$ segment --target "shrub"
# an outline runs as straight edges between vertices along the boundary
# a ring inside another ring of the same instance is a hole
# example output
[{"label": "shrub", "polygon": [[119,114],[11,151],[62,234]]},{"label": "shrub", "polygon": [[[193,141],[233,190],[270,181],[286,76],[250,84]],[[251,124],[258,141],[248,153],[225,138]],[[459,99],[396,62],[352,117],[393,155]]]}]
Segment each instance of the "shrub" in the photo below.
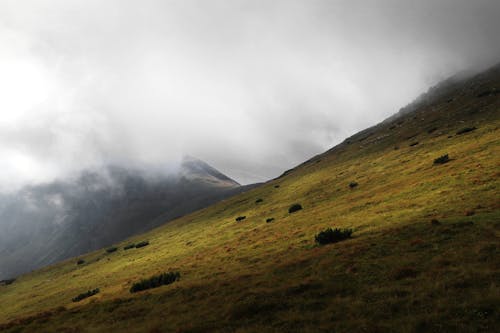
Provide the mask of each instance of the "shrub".
[{"label": "shrub", "polygon": [[132,243],[127,245],[124,247],[124,251],[125,250],[131,249],[136,247],[136,245]]},{"label": "shrub", "polygon": [[179,280],[180,276],[180,272],[171,272],[167,273],[162,273],[162,274],[150,277],[151,278],[141,280],[140,282],[134,283],[130,289],[130,292],[133,293],[153,288],[159,287],[163,285],[167,285]]},{"label": "shrub", "polygon": [[344,229],[342,230],[338,228],[332,229],[333,228],[329,228],[325,230],[320,232],[316,235],[315,236],[315,240],[318,244],[322,245],[332,243],[338,242],[346,239],[351,238],[352,233],[352,229]]},{"label": "shrub", "polygon": [[274,218],[267,218],[266,221],[266,223],[270,223],[270,222],[274,221]]},{"label": "shrub", "polygon": [[81,259],[80,258],[77,262],[77,265],[81,265],[85,263],[85,260]]},{"label": "shrub", "polygon": [[354,181],[352,182],[351,183],[350,181],[349,186],[351,189],[357,187],[358,185],[358,183]]},{"label": "shrub", "polygon": [[466,127],[456,132],[457,135],[459,135],[473,131],[477,129],[476,127]]},{"label": "shrub", "polygon": [[100,292],[99,288],[95,288],[97,289],[89,290],[84,293],[82,293],[72,299],[73,302],[78,302],[84,299],[92,296]]},{"label": "shrub", "polygon": [[238,216],[235,220],[238,222],[243,220],[247,217],[245,216]]},{"label": "shrub", "polygon": [[297,211],[302,210],[302,206],[300,204],[296,203],[296,204],[291,205],[288,210],[289,213],[293,213]]},{"label": "shrub", "polygon": [[263,202],[263,199],[260,198],[256,200],[255,203],[258,203]]},{"label": "shrub", "polygon": [[111,253],[117,251],[117,247],[111,247],[107,249],[106,250],[107,253]]},{"label": "shrub", "polygon": [[275,185],[274,188],[279,188],[281,186],[279,185]]},{"label": "shrub", "polygon": [[134,248],[139,248],[144,247],[148,245],[149,245],[149,241],[142,241],[134,246],[136,247]]},{"label": "shrub", "polygon": [[9,285],[13,283],[13,281],[14,283],[16,279],[15,278],[11,278],[11,279],[0,280],[0,285]]},{"label": "shrub", "polygon": [[450,161],[448,154],[444,154],[446,155],[443,155],[439,157],[434,160],[434,164],[444,164]]},{"label": "shrub", "polygon": [[420,142],[416,141],[414,142],[413,142],[409,145],[410,147],[418,145],[419,143]]}]

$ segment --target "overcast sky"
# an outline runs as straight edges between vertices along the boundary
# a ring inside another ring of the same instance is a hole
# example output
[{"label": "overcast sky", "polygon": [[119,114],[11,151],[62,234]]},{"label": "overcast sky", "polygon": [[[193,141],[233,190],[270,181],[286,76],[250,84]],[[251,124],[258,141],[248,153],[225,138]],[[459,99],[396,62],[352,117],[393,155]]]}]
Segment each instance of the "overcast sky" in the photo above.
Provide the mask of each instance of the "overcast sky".
[{"label": "overcast sky", "polygon": [[500,61],[500,0],[360,1],[315,1],[157,0],[0,0],[0,189],[64,177],[81,169],[110,163],[139,166],[168,164],[187,154],[199,157],[241,183],[266,180],[343,140],[347,136],[376,123],[393,114],[437,81],[464,69],[485,67]]}]

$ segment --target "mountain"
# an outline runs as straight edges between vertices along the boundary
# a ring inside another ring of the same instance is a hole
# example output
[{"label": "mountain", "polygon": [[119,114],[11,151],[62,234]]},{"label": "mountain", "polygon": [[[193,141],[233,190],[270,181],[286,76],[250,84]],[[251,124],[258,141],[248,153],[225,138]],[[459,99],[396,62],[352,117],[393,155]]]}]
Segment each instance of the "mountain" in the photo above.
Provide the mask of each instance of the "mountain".
[{"label": "mountain", "polygon": [[[347,138],[344,142],[288,171],[278,178],[117,244],[118,251],[108,253],[102,249],[21,276],[0,286],[0,304],[9,304],[0,310],[0,330],[7,332],[409,332],[495,332],[500,324],[498,305],[500,209],[499,201],[500,111],[500,70],[498,66],[480,74],[454,80],[418,99],[413,105],[390,119]],[[123,246],[148,239],[149,246],[124,251]],[[327,228],[338,228],[342,231],[329,232]],[[329,239],[338,242],[320,244]],[[78,266],[77,258],[85,262]]]},{"label": "mountain", "polygon": [[149,230],[172,219],[186,214],[246,189],[201,160],[191,157],[185,157],[176,173],[152,176],[142,171],[115,166],[108,166],[105,170],[84,171],[74,180],[56,181],[48,184],[28,186],[15,193],[5,194],[0,197],[0,225],[2,229],[0,236],[0,279],[5,279],[36,268],[107,246],[132,235]]}]

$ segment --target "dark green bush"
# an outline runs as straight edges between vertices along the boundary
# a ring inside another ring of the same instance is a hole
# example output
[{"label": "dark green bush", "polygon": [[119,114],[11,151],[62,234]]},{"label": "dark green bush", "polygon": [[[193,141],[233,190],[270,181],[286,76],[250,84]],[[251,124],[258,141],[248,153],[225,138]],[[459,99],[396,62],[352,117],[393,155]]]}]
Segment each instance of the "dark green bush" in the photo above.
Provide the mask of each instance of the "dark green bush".
[{"label": "dark green bush", "polygon": [[237,222],[238,222],[243,220],[247,217],[245,216],[240,216],[235,219]]},{"label": "dark green bush", "polygon": [[139,248],[144,247],[148,245],[149,245],[149,241],[142,241],[134,246],[136,247],[134,248]]},{"label": "dark green bush", "polygon": [[255,203],[258,203],[263,202],[263,199],[260,198],[256,200]]},{"label": "dark green bush", "polygon": [[434,160],[434,164],[444,164],[450,161],[448,154],[444,154],[446,155],[443,155],[439,157]]},{"label": "dark green bush", "polygon": [[84,299],[92,296],[100,292],[99,288],[95,288],[97,289],[90,290],[84,293],[82,293],[72,299],[73,302],[78,302]]},{"label": "dark green bush", "polygon": [[124,247],[124,250],[128,250],[136,247],[136,244],[132,243],[127,245]]},{"label": "dark green bush", "polygon": [[279,188],[281,186],[279,185],[275,185],[274,188]]},{"label": "dark green bush", "polygon": [[291,205],[288,210],[289,213],[293,213],[295,212],[303,209],[301,205],[297,203],[292,205]]},{"label": "dark green bush", "polygon": [[354,188],[358,186],[358,183],[353,181],[354,182],[350,182],[349,185],[350,188]]},{"label": "dark green bush", "polygon": [[9,285],[13,283],[13,281],[14,283],[16,279],[15,278],[11,278],[11,279],[0,280],[0,285]]},{"label": "dark green bush", "polygon": [[473,131],[477,129],[476,127],[466,127],[456,132],[457,135],[459,135]]},{"label": "dark green bush", "polygon": [[316,235],[315,236],[315,240],[318,244],[322,245],[332,243],[338,242],[346,239],[351,238],[352,233],[352,229],[343,229],[343,230],[338,228],[332,229],[333,228],[329,228],[325,230],[320,232]]},{"label": "dark green bush", "polygon": [[85,263],[85,260],[81,259],[80,258],[77,262],[77,265],[81,265]]},{"label": "dark green bush", "polygon": [[269,223],[274,221],[274,218],[267,218],[266,221],[266,223]]},{"label": "dark green bush", "polygon": [[134,283],[130,289],[130,292],[133,293],[153,288],[159,287],[163,285],[167,285],[179,280],[180,276],[180,272],[171,272],[167,273],[162,273],[162,274],[150,277],[151,278],[141,280],[140,282]]},{"label": "dark green bush", "polygon": [[107,253],[111,253],[116,251],[119,249],[116,247],[111,247],[107,249],[106,250]]}]

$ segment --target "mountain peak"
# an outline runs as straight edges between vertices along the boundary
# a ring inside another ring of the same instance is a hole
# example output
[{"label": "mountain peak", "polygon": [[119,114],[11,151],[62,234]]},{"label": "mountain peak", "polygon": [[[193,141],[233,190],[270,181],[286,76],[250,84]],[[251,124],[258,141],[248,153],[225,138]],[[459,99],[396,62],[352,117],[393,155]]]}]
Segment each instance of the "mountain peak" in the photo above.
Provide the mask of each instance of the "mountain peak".
[{"label": "mountain peak", "polygon": [[223,174],[216,169],[205,162],[195,157],[188,155],[183,157],[181,164],[180,175],[185,179],[191,181],[195,181],[207,184],[208,185],[212,185],[223,187],[237,187],[241,185],[234,180]]}]

